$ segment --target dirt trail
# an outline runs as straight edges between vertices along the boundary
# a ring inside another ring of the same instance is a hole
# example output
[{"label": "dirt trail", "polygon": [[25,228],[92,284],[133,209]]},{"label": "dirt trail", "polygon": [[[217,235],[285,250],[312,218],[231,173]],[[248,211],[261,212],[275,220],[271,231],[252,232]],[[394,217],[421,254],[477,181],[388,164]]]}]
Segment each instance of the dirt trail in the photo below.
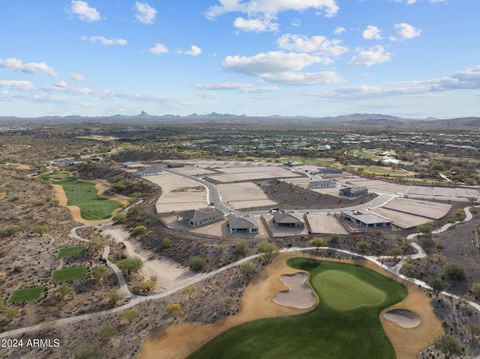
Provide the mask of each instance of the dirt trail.
[{"label": "dirt trail", "polygon": [[107,235],[109,235],[118,242],[124,243],[128,257],[139,257],[143,262],[143,266],[140,272],[145,279],[156,277],[157,281],[156,291],[168,290],[196,277],[198,274],[191,271],[187,268],[181,266],[174,261],[166,258],[158,259],[154,253],[142,249],[140,245],[135,242],[135,239],[129,241],[130,233],[120,226],[114,226],[110,224],[106,224],[102,226],[103,232]]},{"label": "dirt trail", "polygon": [[290,267],[286,263],[287,259],[298,256],[298,254],[282,254],[264,271],[259,274],[246,289],[242,301],[240,314],[231,316],[212,324],[191,323],[175,325],[150,335],[145,341],[144,345],[136,359],[155,359],[160,358],[164,359],[183,358],[187,356],[221,333],[235,326],[254,320],[262,318],[290,316],[307,312],[311,309],[304,310],[278,305],[273,302],[273,298],[280,292],[289,289],[280,279],[280,275],[298,273],[299,271]]}]

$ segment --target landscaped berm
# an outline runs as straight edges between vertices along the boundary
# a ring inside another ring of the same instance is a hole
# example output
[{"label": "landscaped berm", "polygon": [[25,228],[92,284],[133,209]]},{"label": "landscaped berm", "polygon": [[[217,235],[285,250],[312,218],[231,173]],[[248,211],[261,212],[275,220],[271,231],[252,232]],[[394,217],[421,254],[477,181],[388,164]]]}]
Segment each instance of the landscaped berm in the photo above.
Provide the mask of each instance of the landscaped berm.
[{"label": "landscaped berm", "polygon": [[64,192],[67,199],[66,206],[75,206],[79,208],[81,217],[86,220],[92,221],[103,220],[112,217],[112,212],[121,207],[117,201],[108,199],[97,195],[97,189],[94,183],[79,180],[66,173],[61,173],[54,173],[44,176],[44,178],[52,183],[52,184],[63,187]]},{"label": "landscaped berm", "polygon": [[294,316],[256,320],[235,327],[219,335],[189,357],[193,359],[222,358],[277,358],[354,359],[396,359],[395,351],[381,324],[380,315],[383,310],[403,300],[408,294],[407,288],[399,283],[363,266],[353,264],[324,261],[308,258],[290,258],[287,263],[294,268],[310,273],[311,283],[320,299],[317,307],[308,313]]}]

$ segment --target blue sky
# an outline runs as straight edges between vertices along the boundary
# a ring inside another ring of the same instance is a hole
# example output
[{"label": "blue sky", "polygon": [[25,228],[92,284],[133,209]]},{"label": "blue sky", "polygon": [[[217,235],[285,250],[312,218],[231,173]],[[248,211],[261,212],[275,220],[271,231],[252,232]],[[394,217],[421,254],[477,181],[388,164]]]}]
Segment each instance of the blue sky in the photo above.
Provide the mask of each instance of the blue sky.
[{"label": "blue sky", "polygon": [[440,117],[480,115],[480,55],[478,18],[480,2],[476,0],[201,0],[190,1],[168,0],[44,0],[18,0],[3,2],[0,16],[0,115],[34,116],[79,114],[92,115],[134,114],[144,110],[152,114],[229,113],[256,115],[299,115],[322,116],[359,112],[382,113],[413,117]]}]

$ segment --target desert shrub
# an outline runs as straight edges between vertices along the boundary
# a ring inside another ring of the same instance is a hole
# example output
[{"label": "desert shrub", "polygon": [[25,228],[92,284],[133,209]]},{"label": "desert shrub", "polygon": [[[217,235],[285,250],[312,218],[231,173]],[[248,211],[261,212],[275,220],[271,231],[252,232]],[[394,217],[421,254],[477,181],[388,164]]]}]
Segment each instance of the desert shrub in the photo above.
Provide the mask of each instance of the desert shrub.
[{"label": "desert shrub", "polygon": [[365,253],[366,252],[371,248],[371,244],[365,240],[361,240],[357,242],[356,246],[355,246],[357,251],[361,253]]},{"label": "desert shrub", "polygon": [[247,263],[242,263],[240,266],[240,270],[243,275],[247,277],[251,275],[255,272],[255,265],[251,262],[245,262]]},{"label": "desert shrub", "polygon": [[9,226],[1,227],[0,230],[0,238],[3,238],[11,236],[17,233],[22,231],[22,227],[21,227],[17,225],[7,225]]},{"label": "desert shrub", "polygon": [[118,264],[119,269],[125,272],[125,271],[129,274],[132,272],[136,272],[142,268],[143,264],[142,260],[140,258],[136,257],[130,257],[120,261]]},{"label": "desert shrub", "polygon": [[192,270],[193,270],[198,272],[203,270],[206,267],[207,263],[205,259],[201,257],[197,256],[192,256],[189,262],[189,265]]},{"label": "desert shrub", "polygon": [[99,334],[100,340],[106,342],[110,340],[113,337],[118,334],[118,332],[117,328],[110,324],[105,324],[100,330]]},{"label": "desert shrub", "polygon": [[181,315],[183,312],[182,305],[179,303],[171,303],[166,306],[166,312],[169,317],[175,317]]},{"label": "desert shrub", "polygon": [[325,247],[327,246],[327,242],[324,238],[320,237],[314,237],[309,243],[310,246],[315,247]]},{"label": "desert shrub", "polygon": [[162,244],[163,242],[163,247],[166,248],[172,247],[171,246],[173,242],[171,238],[172,237],[166,236],[163,239]]},{"label": "desert shrub", "polygon": [[248,251],[248,243],[244,241],[242,241],[236,243],[234,249],[235,247],[235,252],[240,255],[246,255]]},{"label": "desert shrub", "polygon": [[444,269],[446,277],[454,281],[461,281],[465,280],[466,276],[463,266],[459,264],[453,263],[449,263],[445,265]]},{"label": "desert shrub", "polygon": [[148,230],[147,229],[145,226],[141,225],[138,226],[137,226],[131,231],[131,235],[134,236],[136,236],[144,233]]}]

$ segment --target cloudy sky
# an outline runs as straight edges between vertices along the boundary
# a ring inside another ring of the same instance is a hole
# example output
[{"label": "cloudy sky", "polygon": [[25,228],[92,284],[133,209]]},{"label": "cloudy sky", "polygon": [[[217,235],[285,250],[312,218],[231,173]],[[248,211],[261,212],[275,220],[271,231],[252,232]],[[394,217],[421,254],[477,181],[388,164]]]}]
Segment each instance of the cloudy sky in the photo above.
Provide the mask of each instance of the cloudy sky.
[{"label": "cloudy sky", "polygon": [[391,114],[412,117],[440,117],[480,115],[480,28],[478,24],[480,0],[156,0],[127,0],[17,0],[3,2],[0,17],[0,115],[34,116],[79,114],[90,115],[136,114],[143,110],[152,114],[229,113],[253,115],[299,115],[322,116],[362,112]]}]

